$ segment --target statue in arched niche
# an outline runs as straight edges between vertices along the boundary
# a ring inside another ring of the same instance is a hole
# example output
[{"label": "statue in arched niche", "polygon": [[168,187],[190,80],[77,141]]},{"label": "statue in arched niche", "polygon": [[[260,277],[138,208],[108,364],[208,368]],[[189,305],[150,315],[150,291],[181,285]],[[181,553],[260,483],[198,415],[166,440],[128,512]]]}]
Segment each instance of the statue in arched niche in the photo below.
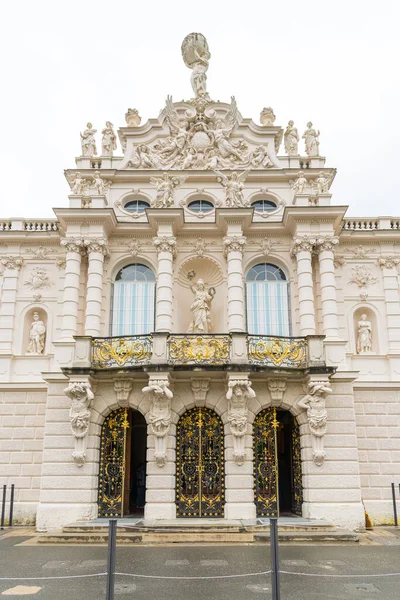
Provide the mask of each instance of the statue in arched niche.
[{"label": "statue in arched niche", "polygon": [[359,354],[373,351],[372,350],[372,324],[367,318],[367,314],[362,314],[361,318],[358,322],[357,337],[357,353]]},{"label": "statue in arched niche", "polygon": [[190,286],[190,288],[194,295],[194,300],[190,308],[193,317],[187,332],[190,333],[209,333],[211,328],[212,319],[211,318],[211,304],[216,293],[215,288],[211,287],[207,289],[203,280],[199,279],[196,283]]},{"label": "statue in arched niche", "polygon": [[46,328],[44,322],[39,318],[39,313],[35,311],[33,314],[33,320],[30,327],[29,336],[29,343],[27,349],[27,353],[36,355],[43,354],[45,344],[45,340]]}]

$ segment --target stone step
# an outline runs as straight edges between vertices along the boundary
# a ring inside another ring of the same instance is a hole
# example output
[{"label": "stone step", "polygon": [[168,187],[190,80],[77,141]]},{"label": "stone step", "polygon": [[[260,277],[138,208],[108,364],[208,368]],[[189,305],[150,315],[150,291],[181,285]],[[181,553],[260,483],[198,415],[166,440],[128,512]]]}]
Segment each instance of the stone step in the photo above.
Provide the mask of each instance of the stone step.
[{"label": "stone step", "polygon": [[[282,531],[281,528],[278,532],[279,541],[283,543],[290,543],[294,544],[299,543],[308,543],[313,544],[324,543],[328,544],[335,543],[358,543],[361,537],[357,533],[345,530],[324,531]],[[259,533],[254,533],[254,542],[259,543],[270,543],[270,532],[261,532]]]}]

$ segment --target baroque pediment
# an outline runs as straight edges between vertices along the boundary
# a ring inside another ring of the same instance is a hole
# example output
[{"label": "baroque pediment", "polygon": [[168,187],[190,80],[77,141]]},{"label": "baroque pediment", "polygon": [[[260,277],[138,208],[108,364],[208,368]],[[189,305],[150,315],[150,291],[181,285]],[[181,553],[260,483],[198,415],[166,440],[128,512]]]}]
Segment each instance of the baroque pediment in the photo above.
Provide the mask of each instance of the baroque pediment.
[{"label": "baroque pediment", "polygon": [[182,170],[193,169],[258,169],[281,168],[277,155],[282,138],[282,130],[278,127],[260,127],[248,119],[243,119],[237,107],[236,100],[232,96],[230,104],[212,101],[207,97],[201,96],[185,102],[173,102],[172,97],[168,96],[164,107],[157,120],[150,120],[141,127],[127,127],[120,130],[119,134],[124,150],[124,158],[118,169],[166,169]]}]

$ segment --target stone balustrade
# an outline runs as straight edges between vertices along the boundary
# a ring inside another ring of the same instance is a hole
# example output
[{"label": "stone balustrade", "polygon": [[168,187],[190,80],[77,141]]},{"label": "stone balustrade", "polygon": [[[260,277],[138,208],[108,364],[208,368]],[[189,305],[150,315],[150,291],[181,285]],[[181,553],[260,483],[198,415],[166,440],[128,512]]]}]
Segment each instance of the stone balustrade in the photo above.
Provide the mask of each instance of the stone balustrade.
[{"label": "stone balustrade", "polygon": [[239,333],[223,334],[172,334],[158,332],[150,335],[127,336],[98,338],[87,336],[75,336],[75,355],[72,368],[88,368],[101,370],[158,365],[169,366],[173,368],[188,366],[215,366],[238,365],[250,368],[266,367],[298,370],[325,366],[323,336],[289,337],[248,335]]}]

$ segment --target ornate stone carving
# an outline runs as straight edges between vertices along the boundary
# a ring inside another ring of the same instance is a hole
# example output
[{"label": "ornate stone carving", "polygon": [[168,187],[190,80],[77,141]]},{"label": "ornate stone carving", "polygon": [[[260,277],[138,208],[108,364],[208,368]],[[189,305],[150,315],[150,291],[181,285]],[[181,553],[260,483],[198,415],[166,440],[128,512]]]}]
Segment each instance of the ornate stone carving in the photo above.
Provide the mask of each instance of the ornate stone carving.
[{"label": "ornate stone carving", "polygon": [[304,171],[299,171],[297,178],[294,180],[290,180],[289,182],[295,194],[303,194],[308,183],[307,179],[304,174]]},{"label": "ornate stone carving", "polygon": [[270,255],[274,250],[275,246],[278,245],[282,244],[282,241],[278,240],[274,240],[270,238],[266,235],[263,239],[259,240],[252,240],[250,243],[258,246],[262,253],[266,256]]},{"label": "ornate stone carving", "polygon": [[368,296],[367,292],[367,288],[374,284],[379,280],[374,276],[369,268],[365,265],[358,265],[353,267],[351,271],[351,278],[349,282],[357,285],[360,289],[360,297],[362,301],[365,301]]},{"label": "ornate stone carving", "polygon": [[126,164],[125,168],[143,168],[158,169],[163,168],[159,158],[152,150],[148,145],[142,144],[138,146],[133,148],[132,155]]},{"label": "ornate stone carving", "polygon": [[386,255],[388,256],[382,256],[378,258],[378,264],[381,268],[392,269],[396,268],[400,263],[400,257],[398,256]]},{"label": "ornate stone carving", "polygon": [[260,167],[265,168],[271,168],[275,166],[270,159],[268,153],[267,147],[262,145],[256,147],[253,151],[251,162],[251,165],[256,168]]},{"label": "ornate stone carving", "polygon": [[125,115],[125,119],[128,126],[129,127],[137,127],[139,126],[141,122],[141,118],[139,114],[137,109],[133,109],[129,108],[128,109]]},{"label": "ornate stone carving", "polygon": [[315,157],[319,156],[319,139],[320,131],[315,130],[312,126],[312,122],[311,121],[307,123],[307,129],[304,133],[302,137],[305,141],[305,146],[306,154],[311,157]]},{"label": "ornate stone carving", "polygon": [[206,399],[210,386],[210,379],[191,379],[191,387],[196,406],[205,406]]},{"label": "ornate stone carving", "polygon": [[109,251],[107,239],[103,238],[87,238],[83,240],[83,244],[86,249],[87,253],[89,254],[93,252],[100,253],[104,255],[108,255]]},{"label": "ornate stone carving", "polygon": [[45,345],[45,340],[46,328],[43,321],[39,317],[39,313],[34,311],[33,316],[33,320],[30,327],[29,334],[29,343],[26,352],[30,354],[39,355],[43,354],[44,349]]},{"label": "ornate stone carving", "polygon": [[232,379],[228,381],[228,389],[226,396],[228,403],[228,421],[230,425],[230,429],[233,436],[233,445],[234,443],[233,455],[234,461],[240,466],[245,460],[246,456],[244,444],[244,437],[246,433],[248,418],[248,409],[247,402],[249,398],[255,398],[255,393],[251,386],[251,382],[247,379]]},{"label": "ornate stone carving", "polygon": [[317,195],[321,194],[325,194],[329,192],[329,188],[333,180],[333,176],[327,175],[322,171],[319,173],[317,178],[312,181],[312,184],[314,188],[314,193]]},{"label": "ornate stone carving", "polygon": [[223,238],[224,250],[224,256],[227,258],[230,252],[239,252],[243,254],[246,241],[246,236],[227,236]]},{"label": "ornate stone carving", "polygon": [[68,238],[61,238],[60,242],[61,246],[65,247],[67,253],[72,252],[78,253],[82,253],[84,244],[82,238],[66,237]]},{"label": "ornate stone carving", "polygon": [[75,439],[75,449],[72,455],[74,461],[80,468],[84,464],[86,457],[86,447],[89,424],[94,395],[91,389],[90,383],[86,382],[71,382],[63,393],[71,400],[71,406],[69,415],[72,432]]},{"label": "ornate stone carving", "polygon": [[170,252],[175,258],[176,254],[176,245],[177,247],[176,237],[172,236],[158,236],[153,238],[153,245],[155,246],[158,253],[163,252]]},{"label": "ornate stone carving", "polygon": [[250,170],[248,169],[239,174],[234,172],[228,176],[217,170],[214,171],[218,174],[217,181],[222,185],[225,190],[226,198],[225,203],[227,208],[234,208],[247,206],[246,205],[243,194],[244,182]]},{"label": "ornate stone carving", "polygon": [[260,115],[260,121],[262,125],[266,127],[271,126],[275,123],[276,117],[271,107],[264,107],[261,112]]},{"label": "ornate stone carving", "polygon": [[102,131],[102,156],[107,157],[113,157],[113,151],[117,149],[116,135],[113,129],[113,124],[108,120],[105,127]]},{"label": "ornate stone carving", "polygon": [[24,283],[24,287],[25,286],[32,290],[35,290],[43,288],[50,287],[53,283],[48,276],[46,267],[39,266],[34,268],[31,273],[29,280]]},{"label": "ornate stone carving", "polygon": [[358,321],[357,328],[357,353],[359,354],[373,351],[372,350],[372,326],[371,322],[367,320],[367,315],[363,314],[360,321]]},{"label": "ornate stone carving", "polygon": [[180,177],[172,176],[166,173],[164,173],[162,177],[154,177],[150,178],[150,182],[156,187],[157,191],[156,199],[152,203],[152,208],[167,208],[171,207],[174,203],[174,190],[179,186],[185,181],[185,177],[181,176]]},{"label": "ornate stone carving", "polygon": [[88,180],[84,178],[80,172],[77,172],[74,177],[68,178],[69,184],[70,182],[71,190],[73,195],[86,195],[88,191]]},{"label": "ornate stone carving", "polygon": [[354,248],[345,248],[346,252],[351,252],[354,256],[354,258],[361,259],[363,259],[368,258],[368,254],[374,251],[373,250],[373,249],[366,248],[361,245],[359,245]]},{"label": "ornate stone carving", "polygon": [[128,251],[131,256],[137,256],[140,252],[142,248],[142,244],[141,241],[136,238],[134,238],[129,241],[125,242],[124,243],[124,244],[127,248]]},{"label": "ornate stone carving", "polygon": [[286,380],[282,379],[268,379],[267,382],[268,387],[271,397],[272,402],[272,406],[278,407],[282,405],[284,394],[286,390],[287,385]]},{"label": "ornate stone carving", "polygon": [[132,379],[116,379],[114,382],[114,389],[116,396],[118,404],[121,408],[125,408],[129,407],[129,397],[132,389],[133,381]]},{"label": "ornate stone carving", "polygon": [[299,407],[307,410],[307,415],[310,431],[312,435],[313,457],[315,463],[319,466],[323,464],[326,454],[324,448],[323,437],[327,430],[327,413],[325,405],[325,397],[332,392],[331,388],[328,381],[313,381],[308,384],[308,394],[302,398],[297,403]]},{"label": "ornate stone carving", "polygon": [[294,125],[294,121],[290,120],[284,134],[284,145],[286,153],[290,156],[298,156],[298,146],[299,138],[298,129]]},{"label": "ornate stone carving", "polygon": [[148,394],[151,398],[152,402],[150,410],[146,416],[147,423],[150,425],[151,430],[155,437],[155,459],[158,466],[161,467],[165,466],[167,454],[166,449],[166,436],[170,428],[171,420],[171,401],[173,397],[173,393],[169,388],[169,384],[168,379],[154,379],[150,376],[149,384],[142,389],[143,393]]},{"label": "ornate stone carving", "polygon": [[203,97],[209,101],[209,96],[206,89],[206,84],[207,78],[206,74],[211,56],[205,36],[200,33],[192,33],[187,35],[183,41],[181,49],[183,59],[186,66],[192,70],[191,81],[192,87],[196,98]]},{"label": "ornate stone carving", "polygon": [[190,245],[193,249],[194,255],[197,257],[203,257],[208,250],[209,247],[213,245],[213,243],[205,240],[205,239],[200,236],[193,242],[190,242]]},{"label": "ornate stone carving", "polygon": [[203,280],[199,279],[196,283],[190,286],[190,288],[194,295],[194,300],[190,307],[192,314],[192,320],[187,331],[189,333],[210,333],[212,321],[211,314],[211,304],[214,298],[216,292],[214,287],[206,288]]},{"label": "ornate stone carving", "polygon": [[296,256],[300,252],[306,251],[311,253],[316,243],[316,239],[308,236],[303,236],[305,237],[294,238],[290,253],[292,257]]},{"label": "ornate stone carving", "polygon": [[48,255],[52,253],[52,249],[42,246],[40,246],[36,248],[27,248],[26,251],[28,253],[33,254],[36,258],[40,259],[44,259],[48,258]]},{"label": "ornate stone carving", "polygon": [[343,267],[346,263],[346,261],[344,257],[342,256],[335,256],[334,259],[334,266],[339,269]]},{"label": "ornate stone carving", "polygon": [[0,259],[1,264],[6,268],[8,269],[15,270],[19,271],[22,266],[24,262],[24,261],[23,257],[19,256],[2,256]]},{"label": "ornate stone carving", "polygon": [[97,129],[93,129],[91,122],[87,123],[87,127],[84,131],[80,133],[82,150],[82,156],[87,157],[91,157],[97,155],[97,150],[95,138],[95,134],[97,133]]},{"label": "ornate stone carving", "polygon": [[99,171],[95,171],[94,175],[92,177],[92,184],[96,191],[98,195],[104,195],[111,184],[111,181],[103,179]]},{"label": "ornate stone carving", "polygon": [[339,238],[335,236],[324,236],[318,237],[316,239],[314,250],[315,253],[319,253],[325,251],[333,251],[335,246],[339,243]]}]

